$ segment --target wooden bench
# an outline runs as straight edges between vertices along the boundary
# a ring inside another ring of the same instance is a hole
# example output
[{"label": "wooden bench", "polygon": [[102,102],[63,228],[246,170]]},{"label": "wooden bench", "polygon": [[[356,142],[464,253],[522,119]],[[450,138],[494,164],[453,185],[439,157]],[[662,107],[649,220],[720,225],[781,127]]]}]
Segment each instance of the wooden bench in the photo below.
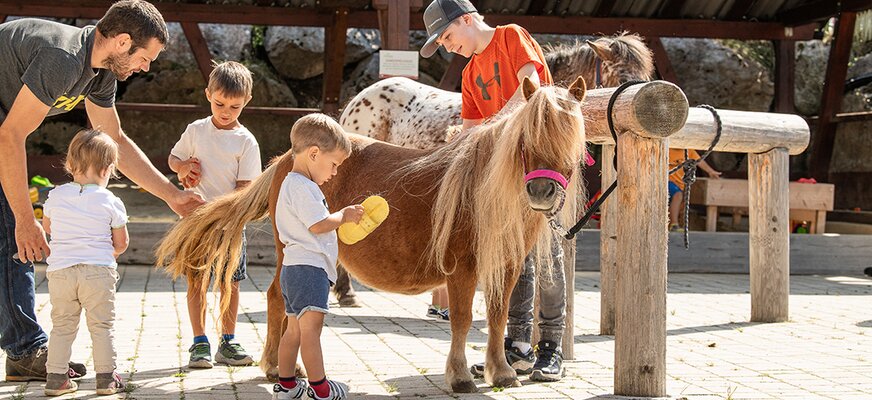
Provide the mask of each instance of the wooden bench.
[{"label": "wooden bench", "polygon": [[[699,178],[691,190],[691,204],[697,204],[706,206],[706,231],[711,232],[716,231],[718,215],[718,207],[733,207],[741,209],[747,214],[749,199],[748,181],[741,179],[715,179]],[[833,210],[834,196],[834,185],[822,183],[810,184],[795,182],[789,182],[789,217],[791,221],[809,221],[810,226],[809,232],[813,234],[825,232],[826,218],[826,212]]]}]

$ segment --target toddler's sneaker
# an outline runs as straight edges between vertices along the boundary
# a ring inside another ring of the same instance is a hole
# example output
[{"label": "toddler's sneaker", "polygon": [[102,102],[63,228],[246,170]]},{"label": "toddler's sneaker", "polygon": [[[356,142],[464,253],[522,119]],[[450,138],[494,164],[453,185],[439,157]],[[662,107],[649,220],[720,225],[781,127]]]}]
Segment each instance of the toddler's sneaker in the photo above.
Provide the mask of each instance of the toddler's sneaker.
[{"label": "toddler's sneaker", "polygon": [[72,381],[67,374],[48,373],[44,390],[45,396],[59,396],[64,394],[76,392],[77,390],[77,386],[76,382]]},{"label": "toddler's sneaker", "polygon": [[214,367],[211,361],[211,351],[209,343],[194,343],[189,349],[190,355],[188,367],[198,369],[206,369]]},{"label": "toddler's sneaker", "polygon": [[348,398],[349,388],[347,384],[337,381],[327,380],[327,385],[329,386],[330,390],[329,394],[325,397],[318,397],[311,385],[308,389],[308,395],[311,399],[316,400],[343,400]]},{"label": "toddler's sneaker", "polygon": [[125,386],[121,377],[115,372],[110,373],[98,373],[96,379],[96,393],[99,395],[108,395],[115,394],[120,391],[123,391]]},{"label": "toddler's sneaker", "polygon": [[291,389],[286,389],[279,383],[274,384],[273,389],[272,398],[275,400],[279,400],[302,399],[306,395],[309,388],[308,382],[304,379],[297,378],[295,387]]},{"label": "toddler's sneaker", "polygon": [[233,342],[228,342],[221,340],[219,347],[215,355],[215,362],[233,366],[248,366],[254,363],[251,356],[247,354],[244,349],[240,344]]}]

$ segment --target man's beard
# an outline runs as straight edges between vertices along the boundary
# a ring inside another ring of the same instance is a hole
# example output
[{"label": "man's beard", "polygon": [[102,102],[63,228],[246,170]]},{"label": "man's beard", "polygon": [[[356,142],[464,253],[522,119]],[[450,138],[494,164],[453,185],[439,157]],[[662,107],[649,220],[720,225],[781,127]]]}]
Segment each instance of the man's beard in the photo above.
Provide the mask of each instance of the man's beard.
[{"label": "man's beard", "polygon": [[129,66],[131,58],[132,58],[130,54],[110,54],[104,62],[104,67],[114,74],[119,81],[125,81],[132,73]]}]

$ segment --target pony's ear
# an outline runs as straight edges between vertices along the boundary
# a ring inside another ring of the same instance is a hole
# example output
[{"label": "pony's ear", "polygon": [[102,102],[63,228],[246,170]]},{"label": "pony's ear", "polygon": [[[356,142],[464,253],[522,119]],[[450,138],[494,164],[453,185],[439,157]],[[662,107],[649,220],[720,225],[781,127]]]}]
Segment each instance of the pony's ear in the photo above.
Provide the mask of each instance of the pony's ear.
[{"label": "pony's ear", "polygon": [[529,78],[525,76],[522,85],[522,93],[525,99],[528,100],[532,97],[533,93],[538,89],[537,85],[532,82]]},{"label": "pony's ear", "polygon": [[611,51],[608,47],[589,40],[585,43],[594,51],[596,55],[604,61],[612,61],[612,55]]},{"label": "pony's ear", "polygon": [[583,101],[586,95],[586,90],[587,90],[585,81],[581,75],[569,86],[568,90],[579,102]]}]

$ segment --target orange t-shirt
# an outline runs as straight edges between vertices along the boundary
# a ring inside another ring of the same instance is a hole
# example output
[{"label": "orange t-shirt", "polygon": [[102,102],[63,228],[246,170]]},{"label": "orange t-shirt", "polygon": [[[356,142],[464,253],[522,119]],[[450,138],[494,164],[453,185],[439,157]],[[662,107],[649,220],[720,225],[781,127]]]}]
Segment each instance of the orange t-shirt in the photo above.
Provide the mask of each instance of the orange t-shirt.
[{"label": "orange t-shirt", "polygon": [[[668,164],[668,168],[670,171],[685,160],[684,149],[675,149],[669,148]],[[677,185],[682,191],[685,189],[685,185],[682,179],[685,174],[683,169],[679,169],[669,176],[669,180]],[[701,157],[696,150],[688,149],[688,157],[692,159],[698,159]]]},{"label": "orange t-shirt", "polygon": [[486,119],[498,113],[505,105],[520,85],[516,72],[524,65],[530,62],[534,63],[542,85],[552,85],[553,81],[541,48],[526,30],[515,24],[496,27],[494,37],[481,54],[474,54],[463,71],[462,80],[462,106],[461,115],[463,119]]}]

